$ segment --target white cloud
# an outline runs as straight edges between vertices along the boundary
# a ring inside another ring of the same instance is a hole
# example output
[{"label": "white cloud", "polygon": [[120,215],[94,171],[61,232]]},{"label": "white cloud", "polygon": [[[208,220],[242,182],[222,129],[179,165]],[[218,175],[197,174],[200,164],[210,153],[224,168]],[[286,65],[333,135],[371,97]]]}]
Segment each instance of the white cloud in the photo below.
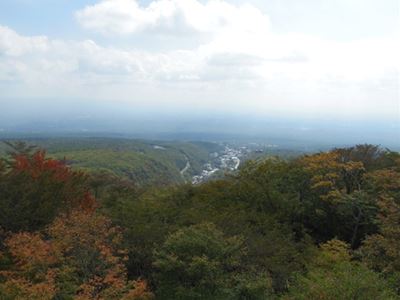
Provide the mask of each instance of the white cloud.
[{"label": "white cloud", "polygon": [[[318,80],[326,77],[358,81],[384,75],[398,67],[398,56],[399,46],[397,41],[389,39],[370,39],[345,43],[321,39],[300,33],[284,34],[274,34],[270,29],[268,16],[255,7],[248,4],[237,6],[221,0],[210,0],[202,3],[197,0],[157,0],[144,7],[139,5],[136,0],[104,0],[76,12],[76,16],[82,27],[104,33],[121,35],[138,33],[177,34],[186,32],[211,34],[207,40],[198,39],[199,43],[188,52],[199,65],[188,68],[195,72],[200,68],[206,68],[208,73],[214,71],[220,75],[206,74],[207,78],[224,78],[221,63],[221,59],[231,65],[225,76],[232,78],[232,69],[240,77],[250,77],[240,75],[242,71],[254,77],[258,76],[265,79],[270,79],[277,75],[285,75],[292,79],[309,79]],[[175,54],[176,63],[181,66],[182,62]],[[200,74],[192,74],[191,78],[197,78]]]},{"label": "white cloud", "polygon": [[[171,83],[208,81],[214,79],[222,80],[231,78],[239,80],[246,77],[254,77],[256,73],[250,74],[250,67],[247,67],[245,60],[236,62],[235,66],[226,71],[212,65],[218,59],[218,55],[204,53],[196,49],[190,51],[177,49],[173,51],[156,53],[134,50],[123,50],[110,47],[104,47],[91,40],[76,41],[54,40],[43,37],[28,37],[22,36],[9,28],[0,26],[0,62],[2,66],[1,73],[2,78],[33,85],[39,85],[50,86],[55,84],[60,87],[66,84],[74,83],[79,85],[92,84],[102,85],[118,83],[133,83],[146,82],[155,84],[158,82]],[[249,75],[245,76],[235,69],[246,70]]]},{"label": "white cloud", "polygon": [[40,51],[46,51],[47,49],[48,40],[46,36],[28,37],[24,37],[19,35],[11,29],[7,27],[0,26],[0,52],[6,55],[15,57],[23,55],[29,52]]},{"label": "white cloud", "polygon": [[150,32],[181,34],[184,33],[210,33],[212,34],[229,30],[251,33],[258,32],[262,32],[268,29],[269,25],[269,21],[268,17],[256,8],[250,5],[234,6],[224,1],[216,0],[212,0],[203,4],[196,0],[162,0],[154,1],[146,7],[140,7],[136,0],[103,0],[97,4],[89,6],[77,12],[76,17],[80,24],[85,28],[101,32],[107,34],[131,34],[143,31]]},{"label": "white cloud", "polygon": [[[236,106],[250,108],[259,111],[293,109],[299,111],[340,111],[343,106],[362,112],[389,114],[399,107],[399,41],[389,38],[373,38],[343,42],[323,39],[302,33],[279,34],[274,32],[267,15],[252,5],[235,6],[225,1],[211,0],[203,3],[196,0],[157,0],[145,7],[140,7],[135,0],[105,0],[76,12],[79,23],[85,28],[126,40],[133,36],[137,37],[136,45],[144,35],[154,43],[151,50],[142,45],[140,49],[133,44],[124,48],[105,46],[92,40],[73,41],[62,39],[53,39],[43,36],[23,36],[9,28],[0,26],[0,82],[14,82],[19,87],[9,93],[19,94],[22,89],[27,93],[68,94],[81,97],[100,97],[123,98],[138,102],[153,97],[157,102],[167,101],[199,103],[213,107]],[[178,39],[192,38],[196,36],[196,43],[184,49],[173,43]],[[169,51],[163,50],[161,43],[169,43]]]}]

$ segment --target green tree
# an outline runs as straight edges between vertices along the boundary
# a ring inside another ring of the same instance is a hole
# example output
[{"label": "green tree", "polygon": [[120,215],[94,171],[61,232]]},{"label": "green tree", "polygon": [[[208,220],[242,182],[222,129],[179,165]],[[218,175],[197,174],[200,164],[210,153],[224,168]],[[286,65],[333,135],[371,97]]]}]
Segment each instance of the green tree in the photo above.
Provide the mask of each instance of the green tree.
[{"label": "green tree", "polygon": [[393,198],[387,197],[381,197],[379,202],[380,212],[379,217],[380,221],[379,232],[369,236],[364,241],[360,251],[361,256],[364,262],[372,269],[382,273],[385,277],[396,289],[398,294],[400,294],[400,204],[395,202]]},{"label": "green tree", "polygon": [[242,238],[237,236],[228,238],[212,224],[204,223],[179,230],[169,236],[162,247],[156,253],[156,259],[154,263],[157,270],[155,277],[157,286],[157,295],[162,299],[265,299],[271,291],[271,281],[265,273],[256,275],[245,271],[242,261],[246,253]]},{"label": "green tree", "polygon": [[289,289],[289,293],[281,298],[286,299],[306,300],[310,299],[333,300],[339,299],[348,300],[380,299],[383,300],[396,299],[400,299],[390,287],[388,283],[376,273],[370,270],[365,266],[359,263],[351,262],[351,257],[349,251],[349,246],[345,243],[338,240],[332,240],[321,246],[319,255],[316,258],[314,263],[309,268],[308,273],[298,276],[295,282]]}]

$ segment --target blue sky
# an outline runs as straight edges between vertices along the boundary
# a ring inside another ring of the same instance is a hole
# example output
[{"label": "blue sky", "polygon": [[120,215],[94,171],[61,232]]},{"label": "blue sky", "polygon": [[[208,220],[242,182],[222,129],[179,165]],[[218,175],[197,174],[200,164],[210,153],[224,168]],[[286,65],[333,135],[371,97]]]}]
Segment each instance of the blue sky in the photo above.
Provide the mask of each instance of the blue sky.
[{"label": "blue sky", "polygon": [[0,99],[10,110],[18,106],[18,99],[31,99],[32,105],[42,105],[51,98],[64,105],[73,98],[93,104],[104,102],[157,110],[170,109],[229,112],[243,112],[261,115],[306,116],[392,120],[397,123],[399,116],[399,2],[395,0],[306,0],[302,1],[292,0],[159,0],[155,1],[115,0],[9,0],[0,0]]}]

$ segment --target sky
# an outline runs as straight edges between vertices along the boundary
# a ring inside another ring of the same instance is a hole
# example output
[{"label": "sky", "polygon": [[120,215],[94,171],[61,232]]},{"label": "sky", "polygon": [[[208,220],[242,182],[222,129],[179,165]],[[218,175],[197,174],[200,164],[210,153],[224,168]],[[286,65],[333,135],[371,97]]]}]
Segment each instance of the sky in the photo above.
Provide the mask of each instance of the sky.
[{"label": "sky", "polygon": [[399,0],[154,0],[0,0],[0,108],[0,116],[13,115],[12,111],[24,110],[29,113],[33,107],[43,112],[53,107],[83,106],[88,107],[122,107],[140,111],[198,114],[220,113],[291,118],[305,118],[400,122],[399,38],[400,37]]}]

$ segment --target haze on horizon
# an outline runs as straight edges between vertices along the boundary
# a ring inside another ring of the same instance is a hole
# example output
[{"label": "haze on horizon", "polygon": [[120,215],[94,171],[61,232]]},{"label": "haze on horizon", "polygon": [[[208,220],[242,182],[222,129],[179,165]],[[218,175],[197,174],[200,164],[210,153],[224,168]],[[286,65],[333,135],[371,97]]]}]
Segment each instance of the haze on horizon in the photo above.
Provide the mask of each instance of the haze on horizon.
[{"label": "haze on horizon", "polygon": [[351,127],[356,122],[369,125],[368,130],[376,124],[384,124],[377,135],[386,130],[395,140],[400,121],[399,46],[399,2],[395,0],[339,0],[335,1],[253,0],[81,0],[77,1],[25,0],[0,1],[0,129],[32,122],[88,120],[127,120],[133,118],[151,121],[152,116],[159,119],[200,120],[208,121],[210,117],[244,119],[305,120],[321,125],[326,121],[343,122]]}]

